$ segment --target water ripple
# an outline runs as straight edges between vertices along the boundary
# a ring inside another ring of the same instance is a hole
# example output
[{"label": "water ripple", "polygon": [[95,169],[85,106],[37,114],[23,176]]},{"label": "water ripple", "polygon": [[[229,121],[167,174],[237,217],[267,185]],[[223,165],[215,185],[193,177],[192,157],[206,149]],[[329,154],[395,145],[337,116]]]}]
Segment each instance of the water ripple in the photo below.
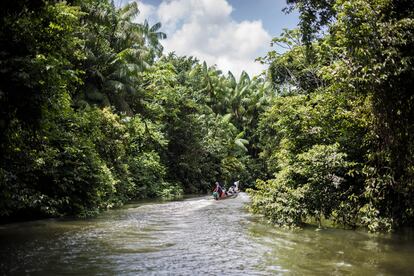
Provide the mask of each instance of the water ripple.
[{"label": "water ripple", "polygon": [[29,274],[54,275],[58,274],[127,275],[329,275],[356,274],[407,275],[414,270],[414,265],[410,260],[414,259],[414,236],[371,236],[363,232],[328,229],[316,232],[312,227],[297,231],[291,231],[278,229],[262,223],[256,218],[245,212],[244,205],[250,201],[246,194],[240,194],[237,198],[215,202],[209,197],[205,197],[174,202],[132,205],[128,208],[109,211],[94,219],[84,220],[48,220],[2,226],[0,230],[0,274]]}]

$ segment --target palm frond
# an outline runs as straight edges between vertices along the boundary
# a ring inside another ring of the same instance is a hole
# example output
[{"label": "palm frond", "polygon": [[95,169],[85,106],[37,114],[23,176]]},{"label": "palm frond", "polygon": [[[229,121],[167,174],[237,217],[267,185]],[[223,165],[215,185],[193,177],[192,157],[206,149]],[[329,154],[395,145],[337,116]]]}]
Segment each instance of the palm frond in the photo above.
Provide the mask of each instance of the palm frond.
[{"label": "palm frond", "polygon": [[159,22],[158,22],[152,26],[149,30],[149,31],[154,33],[158,31],[161,27],[161,23]]},{"label": "palm frond", "polygon": [[246,152],[248,151],[247,147],[245,145],[249,143],[247,140],[239,138],[237,138],[236,140],[235,138],[234,144]]},{"label": "palm frond", "polygon": [[133,19],[135,17],[140,13],[137,3],[135,1],[127,4],[121,9],[119,11],[120,16],[122,20],[129,21]]}]

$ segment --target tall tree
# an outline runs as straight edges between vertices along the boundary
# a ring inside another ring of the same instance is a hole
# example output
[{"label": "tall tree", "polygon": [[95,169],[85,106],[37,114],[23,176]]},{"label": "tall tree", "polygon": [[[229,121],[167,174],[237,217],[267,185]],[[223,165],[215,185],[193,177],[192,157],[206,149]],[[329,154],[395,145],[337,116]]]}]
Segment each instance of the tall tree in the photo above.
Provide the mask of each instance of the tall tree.
[{"label": "tall tree", "polygon": [[155,58],[161,56],[163,51],[163,47],[160,41],[160,40],[168,38],[167,37],[167,35],[159,30],[161,29],[161,23],[159,22],[155,24],[152,26],[150,26],[147,19],[145,19],[143,24],[140,26],[144,39],[144,44],[149,50],[149,59],[151,63],[153,63]]}]

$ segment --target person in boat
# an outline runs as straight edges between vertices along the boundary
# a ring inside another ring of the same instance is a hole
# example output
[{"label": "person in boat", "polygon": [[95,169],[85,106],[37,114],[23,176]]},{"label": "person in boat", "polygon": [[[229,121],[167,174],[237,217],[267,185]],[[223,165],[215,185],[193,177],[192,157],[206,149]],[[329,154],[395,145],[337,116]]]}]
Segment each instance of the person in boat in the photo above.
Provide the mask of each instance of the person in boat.
[{"label": "person in boat", "polygon": [[235,193],[233,185],[229,187],[227,194],[229,195],[233,195]]},{"label": "person in boat", "polygon": [[239,181],[234,182],[231,186],[230,185],[229,192],[230,194],[234,194],[238,192],[238,189]]},{"label": "person in boat", "polygon": [[234,193],[235,192],[239,192],[239,181],[235,181],[232,186],[233,186]]},{"label": "person in boat", "polygon": [[218,199],[220,196],[220,198],[224,196],[223,193],[224,193],[222,188],[219,183],[219,182],[214,183],[216,184],[216,186],[214,190],[213,191],[213,196]]}]

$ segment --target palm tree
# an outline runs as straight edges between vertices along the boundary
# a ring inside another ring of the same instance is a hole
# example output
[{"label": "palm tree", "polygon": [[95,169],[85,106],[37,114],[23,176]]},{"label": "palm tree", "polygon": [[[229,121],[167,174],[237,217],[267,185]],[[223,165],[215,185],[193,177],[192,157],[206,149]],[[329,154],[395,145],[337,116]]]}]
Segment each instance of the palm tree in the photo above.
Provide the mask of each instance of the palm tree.
[{"label": "palm tree", "polygon": [[155,24],[151,27],[146,19],[143,24],[140,27],[140,29],[144,39],[144,45],[149,49],[150,55],[150,62],[154,61],[155,57],[159,57],[161,56],[163,51],[163,47],[161,43],[160,44],[160,40],[168,38],[166,37],[168,36],[164,33],[159,31],[161,27],[161,23],[159,22]]},{"label": "palm tree", "polygon": [[105,106],[109,105],[114,106],[119,111],[130,113],[132,112],[125,98],[136,92],[135,87],[137,80],[138,73],[149,67],[146,58],[148,52],[144,45],[144,38],[142,34],[140,24],[132,22],[134,18],[139,12],[136,2],[132,2],[124,6],[122,9],[116,10],[114,5],[104,5],[100,3],[92,5],[85,4],[82,8],[86,10],[87,16],[85,19],[86,27],[88,30],[85,34],[85,51],[87,55],[87,59],[84,63],[84,70],[86,73],[84,90],[82,95],[79,98],[89,103]]},{"label": "palm tree", "polygon": [[226,95],[226,99],[225,101],[227,105],[228,109],[228,113],[232,114],[235,123],[238,128],[241,128],[244,120],[244,115],[246,111],[249,102],[250,94],[252,93],[251,89],[252,85],[250,78],[247,73],[243,71],[238,82],[236,80],[233,74],[230,71],[227,78],[228,87]]},{"label": "palm tree", "polygon": [[217,114],[225,114],[226,107],[224,102],[225,90],[226,89],[225,84],[224,78],[221,71],[214,66],[208,67],[206,62],[201,63],[203,64],[199,64],[192,69],[189,74],[190,78],[194,79],[198,78],[199,82],[196,87],[199,89],[199,93],[203,96],[206,104]]}]

